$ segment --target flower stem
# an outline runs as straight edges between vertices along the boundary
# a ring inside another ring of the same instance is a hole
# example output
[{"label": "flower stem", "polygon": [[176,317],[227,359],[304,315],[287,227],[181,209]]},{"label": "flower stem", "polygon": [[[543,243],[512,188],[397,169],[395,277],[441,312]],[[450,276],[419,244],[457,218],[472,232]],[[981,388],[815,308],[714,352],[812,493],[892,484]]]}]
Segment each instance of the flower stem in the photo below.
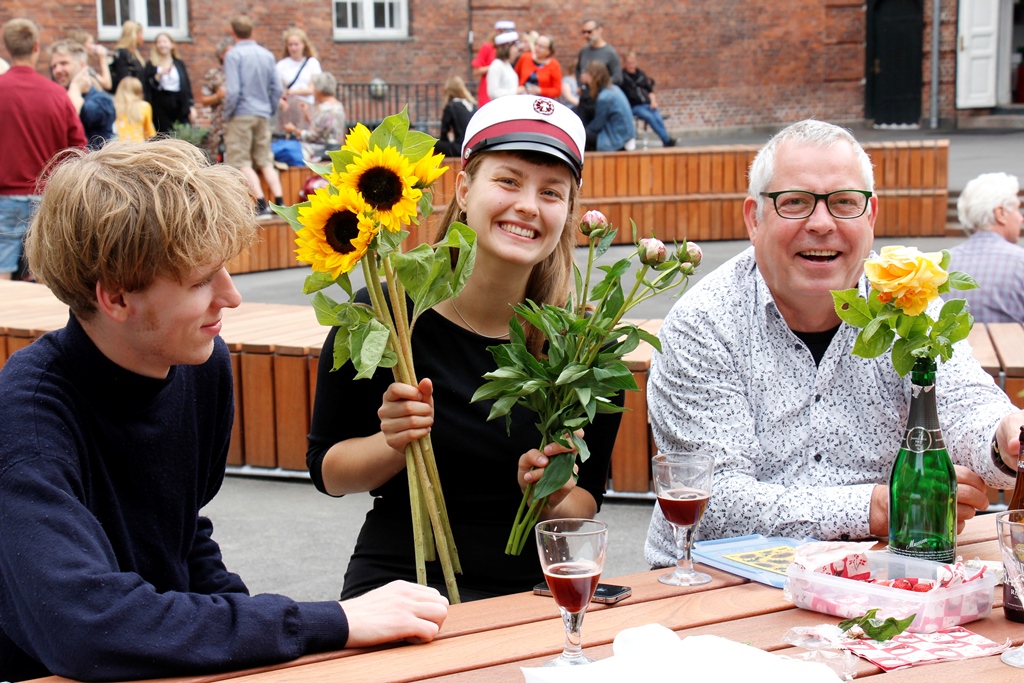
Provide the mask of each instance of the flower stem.
[{"label": "flower stem", "polygon": [[[407,447],[407,453],[411,452],[416,482],[410,481],[410,488],[417,487],[421,503],[425,506],[430,522],[429,528],[422,522],[424,540],[431,540],[431,551],[435,545],[440,560],[450,601],[454,604],[460,601],[454,574],[461,569],[451,531],[429,435],[410,443]],[[396,276],[389,257],[384,257],[383,264],[392,306],[394,323],[391,331],[397,341],[399,363],[395,367],[395,379],[413,386],[418,386],[412,355],[411,335],[404,287]],[[417,565],[417,576],[421,569]],[[379,288],[379,276],[376,283]]]}]

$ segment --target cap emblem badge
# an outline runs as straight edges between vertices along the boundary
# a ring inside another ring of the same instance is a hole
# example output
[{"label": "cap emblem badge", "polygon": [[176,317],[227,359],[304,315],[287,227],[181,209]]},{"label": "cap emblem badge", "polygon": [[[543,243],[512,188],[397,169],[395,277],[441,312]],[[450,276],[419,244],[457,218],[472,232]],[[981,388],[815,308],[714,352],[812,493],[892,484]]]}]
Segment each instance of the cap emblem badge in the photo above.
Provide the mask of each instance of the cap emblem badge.
[{"label": "cap emblem badge", "polygon": [[534,101],[533,106],[534,111],[545,116],[552,116],[555,112],[554,101],[544,98],[539,98]]}]

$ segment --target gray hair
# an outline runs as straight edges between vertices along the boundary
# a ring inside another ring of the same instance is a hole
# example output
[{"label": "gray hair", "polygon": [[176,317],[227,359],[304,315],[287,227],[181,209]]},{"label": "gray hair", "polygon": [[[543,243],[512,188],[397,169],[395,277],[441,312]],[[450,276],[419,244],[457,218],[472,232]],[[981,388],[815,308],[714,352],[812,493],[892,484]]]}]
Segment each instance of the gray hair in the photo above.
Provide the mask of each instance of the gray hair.
[{"label": "gray hair", "polygon": [[81,44],[77,42],[69,40],[63,40],[55,43],[50,46],[49,51],[50,55],[59,54],[66,54],[79,63],[86,64],[88,61],[88,54],[86,48]]},{"label": "gray hair", "polygon": [[337,92],[337,83],[335,78],[330,72],[322,72],[312,77],[311,81],[314,92],[319,93],[324,95],[335,96]]},{"label": "gray hair", "polygon": [[967,183],[957,202],[958,219],[965,230],[970,233],[980,230],[989,230],[995,223],[994,208],[1001,206],[1008,210],[1016,210],[1014,201],[1019,191],[1018,177],[1001,172],[982,174]]},{"label": "gray hair", "polygon": [[[750,167],[748,195],[755,200],[757,209],[756,216],[759,221],[763,218],[764,197],[759,194],[766,190],[773,177],[775,168],[775,157],[778,147],[784,142],[791,141],[795,143],[812,144],[828,148],[844,141],[849,143],[853,148],[860,167],[865,189],[873,192],[874,185],[872,164],[867,154],[849,130],[830,123],[808,119],[790,125],[774,135],[756,155]],[[860,189],[858,188],[840,188],[844,189]]]},{"label": "gray hair", "polygon": [[222,60],[225,53],[233,46],[235,41],[229,37],[223,37],[217,44],[215,48],[215,54],[217,58]]}]

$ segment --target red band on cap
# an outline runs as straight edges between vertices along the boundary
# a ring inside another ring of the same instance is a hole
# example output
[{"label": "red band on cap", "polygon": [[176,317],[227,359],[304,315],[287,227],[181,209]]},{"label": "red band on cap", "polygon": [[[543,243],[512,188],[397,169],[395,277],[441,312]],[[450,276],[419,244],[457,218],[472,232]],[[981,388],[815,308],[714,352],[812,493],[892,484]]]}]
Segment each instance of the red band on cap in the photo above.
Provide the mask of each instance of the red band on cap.
[{"label": "red band on cap", "polygon": [[555,138],[571,150],[577,159],[581,159],[580,151],[576,142],[565,130],[544,120],[534,119],[519,119],[511,121],[504,121],[482,129],[475,134],[464,146],[465,150],[470,153],[479,141],[489,138],[502,136],[517,133],[532,133],[545,135]]}]

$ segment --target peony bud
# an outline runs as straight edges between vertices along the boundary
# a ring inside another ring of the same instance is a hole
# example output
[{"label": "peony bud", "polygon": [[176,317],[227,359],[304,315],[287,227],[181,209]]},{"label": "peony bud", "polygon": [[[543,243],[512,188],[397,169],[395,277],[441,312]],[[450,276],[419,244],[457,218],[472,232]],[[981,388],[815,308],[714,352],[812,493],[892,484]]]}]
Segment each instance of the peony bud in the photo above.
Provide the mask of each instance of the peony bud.
[{"label": "peony bud", "polygon": [[639,241],[638,250],[641,263],[648,266],[656,266],[664,263],[667,259],[667,249],[663,242],[655,238],[644,238]]},{"label": "peony bud", "polygon": [[694,273],[695,269],[694,265],[691,263],[681,263],[679,270],[683,276],[688,277]]},{"label": "peony bud", "polygon": [[580,221],[579,228],[582,234],[589,236],[596,230],[602,230],[610,227],[604,214],[598,210],[590,210],[584,214]]},{"label": "peony bud", "polygon": [[685,249],[680,251],[678,256],[681,263],[690,263],[695,268],[700,265],[702,258],[702,249],[695,243],[687,241],[685,244]]}]

